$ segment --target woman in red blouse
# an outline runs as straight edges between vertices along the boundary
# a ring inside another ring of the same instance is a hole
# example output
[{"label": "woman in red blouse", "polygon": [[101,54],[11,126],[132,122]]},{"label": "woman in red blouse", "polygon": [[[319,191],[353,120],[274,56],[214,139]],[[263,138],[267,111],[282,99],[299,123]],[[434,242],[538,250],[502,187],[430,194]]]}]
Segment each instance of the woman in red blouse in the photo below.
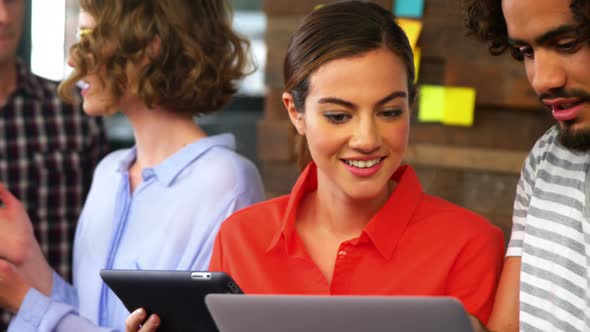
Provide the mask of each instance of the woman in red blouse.
[{"label": "woman in red blouse", "polygon": [[285,91],[283,101],[292,123],[303,139],[300,160],[305,167],[291,193],[241,210],[223,223],[216,242],[209,270],[227,272],[247,294],[403,295],[452,296],[461,301],[468,312],[485,323],[490,313],[504,253],[504,239],[500,230],[478,215],[438,198],[425,194],[412,167],[401,165],[408,143],[411,106],[415,96],[413,55],[407,37],[396,23],[391,13],[375,4],[359,2],[346,2],[324,6],[308,15],[292,37],[284,65]]}]

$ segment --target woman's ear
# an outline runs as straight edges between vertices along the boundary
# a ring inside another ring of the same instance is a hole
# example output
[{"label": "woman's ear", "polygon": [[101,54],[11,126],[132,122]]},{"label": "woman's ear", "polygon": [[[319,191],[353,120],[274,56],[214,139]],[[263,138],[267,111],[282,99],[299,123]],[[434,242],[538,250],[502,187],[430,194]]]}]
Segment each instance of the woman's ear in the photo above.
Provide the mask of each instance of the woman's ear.
[{"label": "woman's ear", "polygon": [[156,35],[149,44],[148,44],[138,62],[136,63],[139,68],[143,68],[150,64],[158,55],[161,51],[161,41],[160,37]]},{"label": "woman's ear", "polygon": [[288,92],[284,92],[282,95],[282,100],[285,107],[289,115],[290,120],[300,135],[305,135],[305,126],[303,117],[303,113],[297,110],[295,106],[294,100],[292,94]]},{"label": "woman's ear", "polygon": [[145,70],[146,67],[152,63],[153,59],[157,57],[161,50],[161,40],[159,36],[155,36],[149,44],[142,53],[139,58],[132,61],[128,62],[126,72],[129,84],[130,89],[135,93],[137,93],[139,89],[139,75],[141,71]]}]

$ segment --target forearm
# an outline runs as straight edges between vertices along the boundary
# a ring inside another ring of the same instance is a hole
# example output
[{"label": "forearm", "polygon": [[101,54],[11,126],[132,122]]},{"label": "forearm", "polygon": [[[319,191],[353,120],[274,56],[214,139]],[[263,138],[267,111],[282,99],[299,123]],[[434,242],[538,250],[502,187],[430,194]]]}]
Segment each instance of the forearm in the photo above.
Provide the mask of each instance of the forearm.
[{"label": "forearm", "polygon": [[496,331],[488,330],[487,328],[478,318],[472,315],[469,315],[469,319],[473,330],[473,332],[494,332]]},{"label": "forearm", "polygon": [[60,275],[53,271],[53,281],[51,295],[51,299],[55,301],[65,303],[77,308],[78,305],[78,300],[77,293],[74,287],[63,279]]},{"label": "forearm", "polygon": [[52,331],[56,330],[57,323],[65,316],[71,312],[75,312],[75,308],[58,302],[54,302],[50,297],[46,296],[32,287],[25,297],[16,315],[9,326],[8,332],[48,331]]},{"label": "forearm", "polygon": [[100,332],[110,331],[115,332],[112,329],[100,327],[94,324],[87,319],[78,315],[76,307],[66,303],[56,301],[54,297],[47,297],[35,289],[31,289],[27,294],[19,311],[9,326],[8,332],[30,332],[77,331]]}]

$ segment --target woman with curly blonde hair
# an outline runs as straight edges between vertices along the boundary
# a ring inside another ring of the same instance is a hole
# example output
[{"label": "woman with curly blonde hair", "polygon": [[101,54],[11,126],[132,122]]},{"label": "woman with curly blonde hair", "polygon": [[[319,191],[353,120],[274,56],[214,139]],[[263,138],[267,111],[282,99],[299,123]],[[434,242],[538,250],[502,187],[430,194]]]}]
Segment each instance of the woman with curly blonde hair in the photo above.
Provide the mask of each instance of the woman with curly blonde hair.
[{"label": "woman with curly blonde hair", "polygon": [[226,0],[81,0],[80,41],[71,48],[69,62],[75,72],[59,86],[62,97],[71,100],[73,87],[79,81],[85,83],[82,92],[85,113],[98,116],[122,112],[129,120],[134,130],[135,144],[133,148],[113,152],[102,160],[95,172],[91,189],[79,220],[74,243],[73,285],[68,284],[49,268],[32,233],[29,220],[20,203],[0,185],[0,198],[6,206],[0,212],[1,233],[10,234],[11,241],[0,247],[0,306],[17,314],[11,324],[9,331],[104,331],[104,327],[122,331],[128,311],[100,279],[99,269],[207,270],[215,236],[222,221],[236,210],[263,199],[263,190],[259,174],[252,163],[234,152],[235,140],[231,134],[207,136],[194,120],[194,116],[217,111],[227,103],[236,89],[236,81],[242,78],[248,67],[247,43],[231,30],[231,9]]}]

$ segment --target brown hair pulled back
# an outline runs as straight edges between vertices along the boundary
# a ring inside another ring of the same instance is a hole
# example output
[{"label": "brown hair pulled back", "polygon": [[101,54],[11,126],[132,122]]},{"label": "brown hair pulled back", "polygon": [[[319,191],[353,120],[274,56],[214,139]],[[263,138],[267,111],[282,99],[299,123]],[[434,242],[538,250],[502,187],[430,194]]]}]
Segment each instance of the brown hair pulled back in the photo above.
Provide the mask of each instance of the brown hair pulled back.
[{"label": "brown hair pulled back", "polygon": [[[399,57],[406,67],[408,92],[410,104],[414,100],[416,92],[414,81],[415,73],[412,49],[407,37],[403,31],[396,23],[392,13],[376,4],[357,1],[352,1],[332,4],[323,6],[306,16],[291,38],[284,64],[284,80],[285,90],[292,94],[296,109],[300,112],[305,112],[304,107],[309,88],[309,77],[322,65],[333,60],[361,55],[380,48],[386,48]],[[305,137],[301,137],[297,145],[298,163],[301,169],[311,161]]]}]

